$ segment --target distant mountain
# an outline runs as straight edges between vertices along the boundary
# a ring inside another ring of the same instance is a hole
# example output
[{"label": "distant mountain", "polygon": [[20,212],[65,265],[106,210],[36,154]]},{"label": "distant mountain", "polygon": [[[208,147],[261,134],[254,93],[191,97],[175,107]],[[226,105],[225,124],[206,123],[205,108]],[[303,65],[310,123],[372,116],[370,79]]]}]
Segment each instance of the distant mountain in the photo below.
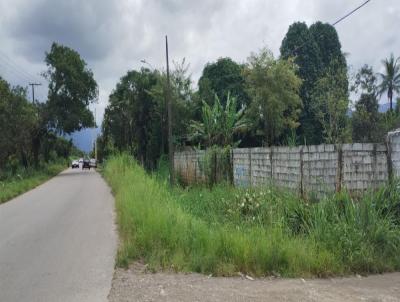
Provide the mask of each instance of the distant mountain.
[{"label": "distant mountain", "polygon": [[81,131],[77,131],[73,133],[70,135],[66,136],[67,139],[72,138],[73,144],[79,149],[85,152],[86,153],[90,153],[88,152],[92,151],[94,141],[97,136],[101,134],[101,130],[98,126],[98,128],[90,128],[82,129]]}]

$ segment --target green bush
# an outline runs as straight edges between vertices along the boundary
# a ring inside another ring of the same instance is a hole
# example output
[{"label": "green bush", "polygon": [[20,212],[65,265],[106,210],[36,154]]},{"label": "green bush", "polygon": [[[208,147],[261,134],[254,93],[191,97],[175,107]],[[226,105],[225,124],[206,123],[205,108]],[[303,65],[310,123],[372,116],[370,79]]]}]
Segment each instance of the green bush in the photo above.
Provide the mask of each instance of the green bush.
[{"label": "green bush", "polygon": [[[361,200],[355,201],[345,192],[316,203],[308,203],[290,193],[274,188],[237,188],[227,185],[216,185],[212,189],[199,187],[187,188],[169,188],[166,181],[150,176],[128,156],[123,155],[109,159],[104,171],[105,176],[115,192],[118,223],[121,239],[121,243],[116,264],[124,266],[134,259],[143,259],[154,269],[169,269],[226,275],[242,272],[260,276],[274,274],[286,276],[322,276],[391,271],[400,269],[400,228],[398,223],[397,200],[393,195],[400,197],[400,190],[396,186],[385,188],[376,193],[368,193]],[[390,196],[390,201],[383,196]]]},{"label": "green bush", "polygon": [[56,175],[66,168],[66,163],[63,161],[56,162],[41,166],[39,169],[29,168],[26,169],[19,166],[15,171],[11,171],[7,174],[3,174],[0,180],[0,204],[9,200],[39,185],[50,178]]}]

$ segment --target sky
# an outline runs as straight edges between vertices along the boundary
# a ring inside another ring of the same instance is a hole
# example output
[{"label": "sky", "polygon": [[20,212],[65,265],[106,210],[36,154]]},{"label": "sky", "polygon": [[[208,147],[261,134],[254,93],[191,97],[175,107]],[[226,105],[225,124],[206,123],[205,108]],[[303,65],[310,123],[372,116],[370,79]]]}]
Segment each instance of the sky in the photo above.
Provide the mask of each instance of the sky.
[{"label": "sky", "polygon": [[[154,68],[165,68],[165,35],[168,34],[170,59],[177,62],[185,58],[190,65],[189,69],[195,86],[205,64],[227,56],[241,63],[253,52],[267,46],[278,57],[280,44],[290,24],[297,21],[303,21],[310,25],[317,21],[332,23],[365,1],[363,0],[200,0],[68,0],[0,0],[0,75],[12,84],[26,86],[30,81],[43,84],[35,89],[35,96],[42,101],[46,99],[47,83],[40,75],[46,68],[44,58],[53,41],[66,45],[78,51],[91,69],[99,86],[99,99],[96,105],[97,123],[101,123],[104,110],[108,102],[108,97],[118,81],[128,70],[146,67],[140,60],[146,60]],[[371,0],[368,4],[336,26],[342,46],[342,51],[346,53],[348,64],[353,72],[365,64],[372,65],[376,71],[382,71],[381,60],[392,54],[400,57],[400,40],[398,31],[400,27],[400,0]]]}]

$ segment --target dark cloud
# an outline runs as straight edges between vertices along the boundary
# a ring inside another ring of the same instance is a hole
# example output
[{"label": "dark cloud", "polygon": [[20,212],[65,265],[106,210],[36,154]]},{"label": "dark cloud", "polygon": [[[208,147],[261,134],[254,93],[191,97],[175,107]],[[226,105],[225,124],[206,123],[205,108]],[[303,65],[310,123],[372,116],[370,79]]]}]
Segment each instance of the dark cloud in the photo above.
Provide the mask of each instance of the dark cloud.
[{"label": "dark cloud", "polygon": [[35,60],[43,60],[45,50],[49,49],[50,45],[54,41],[67,45],[77,50],[86,58],[93,61],[102,59],[110,53],[115,45],[114,41],[120,38],[114,22],[118,16],[117,6],[110,1],[98,1],[94,0],[86,1],[63,1],[43,0],[41,1],[28,1],[19,7],[19,11],[18,16],[7,23],[5,28],[8,32],[10,37],[16,41],[18,45],[17,52],[21,52],[22,55],[31,57]]},{"label": "dark cloud", "polygon": [[[8,0],[0,0],[0,46],[0,69],[12,82],[21,83],[24,72],[35,75],[44,70],[44,52],[48,50],[54,40],[78,50],[93,70],[100,87],[100,101],[98,105],[98,113],[106,106],[109,94],[119,79],[127,70],[142,67],[141,59],[145,59],[158,69],[165,65],[164,35],[168,33],[171,59],[178,61],[184,57],[189,62],[195,81],[200,76],[203,66],[210,61],[215,61],[218,57],[229,56],[240,62],[244,62],[250,53],[264,46],[271,48],[275,55],[279,55],[279,47],[289,25],[296,21],[304,21],[309,25],[316,21],[333,22],[360,4],[363,0],[280,0],[247,0],[243,1],[225,0],[87,0],[83,1],[71,0],[14,0],[11,6]],[[378,72],[381,67],[380,61],[392,52],[400,56],[400,40],[397,32],[400,25],[400,2],[396,0],[372,0],[367,5],[336,27],[342,44],[342,50],[348,53],[348,62],[355,70],[365,63],[372,65]],[[10,56],[16,65],[22,66],[23,73],[6,65],[4,55]],[[42,88],[44,99],[46,90]]]}]

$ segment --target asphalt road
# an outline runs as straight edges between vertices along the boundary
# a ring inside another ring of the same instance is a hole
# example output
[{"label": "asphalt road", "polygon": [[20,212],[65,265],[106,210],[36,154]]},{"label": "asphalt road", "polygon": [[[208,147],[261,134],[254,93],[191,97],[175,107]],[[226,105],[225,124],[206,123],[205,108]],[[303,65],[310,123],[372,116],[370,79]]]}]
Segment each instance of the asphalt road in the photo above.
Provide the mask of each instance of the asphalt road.
[{"label": "asphalt road", "polygon": [[71,301],[107,301],[113,275],[117,238],[114,221],[113,198],[107,185],[97,172],[68,169],[44,184],[0,206],[0,302]]}]

